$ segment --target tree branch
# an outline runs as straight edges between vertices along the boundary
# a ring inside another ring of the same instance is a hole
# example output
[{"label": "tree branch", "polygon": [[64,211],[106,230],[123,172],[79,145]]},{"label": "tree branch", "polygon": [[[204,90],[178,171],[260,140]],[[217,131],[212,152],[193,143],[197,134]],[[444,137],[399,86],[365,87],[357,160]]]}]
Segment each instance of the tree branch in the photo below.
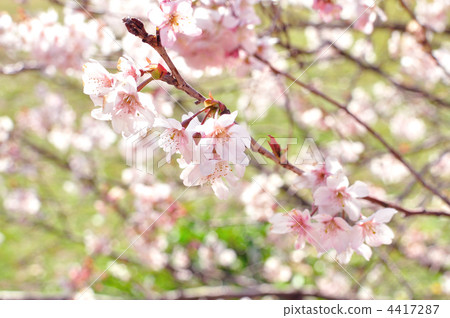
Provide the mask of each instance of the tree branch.
[{"label": "tree branch", "polygon": [[[275,68],[267,61],[256,55],[255,57],[264,63],[276,74],[281,75],[297,84],[339,108],[343,110],[363,126],[378,140],[401,162],[405,165],[408,169],[422,184],[425,187],[438,196],[450,206],[450,200],[440,193],[430,185],[424,181],[420,174],[415,171],[402,157],[398,152],[394,149],[375,131],[351,112],[343,105],[309,85],[300,82],[292,76]],[[190,96],[196,99],[199,104],[207,99],[201,94],[185,82],[158,39],[158,36],[150,35],[146,32],[143,23],[137,19],[128,17],[123,20],[129,32],[136,36],[140,37],[144,43],[151,45],[158,53],[162,52],[161,56],[171,70],[179,78],[174,78],[177,84],[172,85],[185,92]],[[293,172],[299,175],[303,175],[303,171],[287,161],[283,162],[271,152],[257,143],[253,137],[251,140],[251,149],[276,163],[284,168]],[[363,198],[381,206],[395,208],[407,216],[420,215],[450,216],[450,214],[443,212],[421,210],[423,211],[411,211],[391,203],[370,197]]]},{"label": "tree branch", "polygon": [[418,172],[404,159],[400,153],[396,150],[377,132],[370,126],[362,120],[345,106],[334,99],[323,93],[312,86],[302,82],[293,76],[276,68],[268,61],[257,55],[254,56],[256,58],[268,66],[274,74],[280,75],[290,80],[297,85],[305,89],[311,93],[325,100],[334,106],[342,110],[346,113],[362,126],[390,152],[397,160],[401,162],[422,185],[431,192],[440,198],[450,207],[450,199],[445,196],[434,187],[426,182]]},{"label": "tree branch", "polygon": [[441,216],[450,217],[450,213],[448,213],[441,211],[430,211],[425,209],[419,210],[409,210],[398,205],[397,204],[385,201],[369,196],[362,198],[368,201],[376,204],[383,207],[389,208],[393,208],[401,212],[407,217],[424,215]]},{"label": "tree branch", "polygon": [[[193,98],[197,100],[197,104],[203,103],[207,98],[193,88],[184,80],[164,48],[158,39],[159,37],[159,30],[156,36],[147,33],[143,24],[139,19],[127,17],[122,20],[130,33],[142,39],[143,42],[148,44],[158,52],[170,69],[173,75],[173,80],[171,84],[165,79],[166,83],[170,84],[183,91]],[[251,149],[256,152],[271,160],[289,170],[290,170],[299,175],[303,174],[302,170],[288,162],[282,162],[261,145],[259,145],[255,139],[251,137]]]}]

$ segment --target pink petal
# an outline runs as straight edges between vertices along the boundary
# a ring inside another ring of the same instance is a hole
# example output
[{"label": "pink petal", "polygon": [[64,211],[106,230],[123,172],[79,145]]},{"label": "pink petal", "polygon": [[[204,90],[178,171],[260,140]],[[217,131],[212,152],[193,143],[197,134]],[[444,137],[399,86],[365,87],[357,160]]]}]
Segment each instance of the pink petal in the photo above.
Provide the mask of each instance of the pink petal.
[{"label": "pink petal", "polygon": [[364,197],[369,195],[369,191],[368,186],[364,183],[360,181],[356,181],[353,185],[348,188],[347,192],[352,195],[352,196],[357,198]]},{"label": "pink petal", "polygon": [[218,198],[223,200],[228,198],[230,193],[229,194],[229,189],[228,189],[223,181],[224,180],[218,179],[212,184],[212,188],[214,192]]},{"label": "pink petal", "polygon": [[174,31],[168,26],[166,26],[160,29],[160,31],[161,41],[164,46],[168,47],[172,47],[176,40],[176,36]]},{"label": "pink petal", "polygon": [[277,213],[270,218],[269,221],[272,225],[271,230],[272,233],[279,234],[283,234],[287,233],[292,232],[292,220],[287,214]]},{"label": "pink petal", "polygon": [[375,213],[373,217],[374,222],[381,223],[385,223],[390,222],[393,216],[398,211],[392,208],[384,208],[386,209],[381,209],[376,212]]},{"label": "pink petal", "polygon": [[313,193],[314,200],[316,205],[327,205],[331,203],[332,199],[332,191],[327,187],[324,186],[319,188]]},{"label": "pink petal", "polygon": [[362,256],[368,261],[369,261],[372,255],[372,251],[370,247],[368,245],[364,244],[363,244],[358,248],[357,247],[356,252]]},{"label": "pink petal", "polygon": [[360,208],[354,200],[346,200],[345,203],[344,211],[347,213],[349,218],[353,221],[355,221],[359,219],[360,217]]},{"label": "pink petal", "polygon": [[333,175],[327,178],[327,186],[333,189],[337,189],[345,187],[345,188],[348,187],[349,183],[348,179],[343,173],[339,173],[335,175]]}]

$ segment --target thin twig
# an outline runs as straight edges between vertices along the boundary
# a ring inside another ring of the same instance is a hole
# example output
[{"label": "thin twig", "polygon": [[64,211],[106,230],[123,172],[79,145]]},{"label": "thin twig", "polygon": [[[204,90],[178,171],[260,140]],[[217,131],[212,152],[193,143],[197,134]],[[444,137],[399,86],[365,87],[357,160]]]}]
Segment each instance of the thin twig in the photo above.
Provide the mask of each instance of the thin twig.
[{"label": "thin twig", "polygon": [[441,216],[450,217],[450,213],[442,212],[444,211],[432,211],[424,209],[420,210],[409,210],[401,206],[394,203],[381,200],[370,196],[367,196],[363,198],[363,199],[376,204],[383,207],[389,208],[393,208],[401,212],[407,217],[424,215],[429,216]]}]

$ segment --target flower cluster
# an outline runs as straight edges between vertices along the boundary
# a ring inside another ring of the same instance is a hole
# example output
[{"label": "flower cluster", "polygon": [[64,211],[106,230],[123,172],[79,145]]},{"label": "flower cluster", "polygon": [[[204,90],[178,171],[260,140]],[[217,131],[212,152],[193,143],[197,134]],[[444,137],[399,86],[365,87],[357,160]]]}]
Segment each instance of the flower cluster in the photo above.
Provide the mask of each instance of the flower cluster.
[{"label": "flower cluster", "polygon": [[303,248],[307,242],[314,246],[320,254],[326,253],[331,250],[336,250],[338,260],[345,263],[349,261],[354,251],[369,260],[373,251],[369,248],[391,243],[394,236],[392,231],[386,225],[397,211],[391,208],[387,208],[379,210],[367,218],[361,214],[361,207],[358,199],[365,197],[369,194],[368,186],[357,180],[351,187],[347,178],[344,174],[341,166],[334,158],[328,157],[325,163],[318,166],[305,173],[303,185],[313,191],[313,201],[312,213],[308,210],[302,211],[295,209],[285,214],[276,214],[269,220],[272,224],[272,232],[277,234],[294,233],[297,237],[296,248]]},{"label": "flower cluster", "polygon": [[[159,139],[159,145],[167,154],[167,162],[176,153],[182,154],[178,162],[183,171],[180,176],[186,186],[195,186],[209,184],[219,198],[226,199],[229,192],[228,185],[232,185],[242,176],[249,161],[245,153],[246,148],[250,148],[250,137],[246,129],[235,123],[237,112],[232,113],[220,102],[215,100],[211,97],[204,102],[205,106],[201,111],[194,114],[184,114],[181,122],[173,118],[166,118],[156,110],[152,96],[140,92],[140,86],[149,73],[153,79],[162,77],[167,71],[160,65],[149,64],[145,69],[139,69],[132,59],[128,57],[120,57],[118,64],[119,73],[113,74],[109,73],[101,64],[93,60],[85,64],[83,77],[84,93],[89,95],[95,106],[99,106],[92,111],[92,117],[101,120],[111,120],[113,129],[125,137],[149,131],[154,127],[159,127],[163,129]],[[207,112],[201,124],[197,117],[203,112]]]},{"label": "flower cluster", "polygon": [[89,95],[95,106],[100,106],[92,111],[92,116],[99,120],[111,120],[114,131],[120,133],[124,136],[129,136],[143,129],[151,129],[155,120],[156,112],[151,95],[139,92],[138,87],[138,82],[146,72],[140,70],[131,58],[121,57],[118,62],[117,67],[120,73],[114,74],[109,73],[101,64],[94,60],[84,65],[83,84],[84,82],[84,93]]},{"label": "flower cluster", "polygon": [[188,36],[198,36],[202,33],[201,29],[197,27],[195,19],[192,15],[193,11],[190,0],[184,0],[170,1],[165,0],[160,1],[159,6],[153,5],[148,14],[149,20],[160,30],[161,40],[164,46],[171,47],[177,39],[177,33],[184,34]]},{"label": "flower cluster", "polygon": [[121,47],[114,45],[115,37],[110,29],[94,20],[86,20],[85,15],[72,9],[65,8],[64,13],[64,19],[63,23],[58,22],[59,17],[57,12],[52,9],[42,13],[35,17],[24,16],[22,21],[15,23],[7,13],[0,13],[0,19],[1,23],[0,32],[0,46],[4,47],[8,51],[19,52],[23,51],[29,54],[30,58],[40,66],[48,71],[60,70],[65,71],[75,71],[80,70],[83,63],[88,57],[97,53],[101,53],[107,55],[115,51]]},{"label": "flower cluster", "polygon": [[[227,67],[248,64],[254,67],[259,63],[251,57],[255,53],[264,56],[272,53],[272,41],[267,37],[259,38],[253,28],[261,22],[252,6],[258,1],[252,0],[235,0],[231,1],[211,0],[197,1],[191,4],[191,0],[179,0],[173,1],[159,0],[159,6],[155,6],[150,9],[148,16],[151,23],[160,29],[162,44],[172,49],[182,57],[190,68],[202,70],[211,68],[222,70],[226,64]],[[240,68],[239,73],[244,70]]]},{"label": "flower cluster", "polygon": [[386,19],[384,12],[371,0],[314,0],[312,8],[318,12],[322,20],[326,22],[330,22],[333,20],[341,19],[353,22],[353,27],[367,34],[371,34],[374,28],[373,25],[377,18],[384,20]]}]

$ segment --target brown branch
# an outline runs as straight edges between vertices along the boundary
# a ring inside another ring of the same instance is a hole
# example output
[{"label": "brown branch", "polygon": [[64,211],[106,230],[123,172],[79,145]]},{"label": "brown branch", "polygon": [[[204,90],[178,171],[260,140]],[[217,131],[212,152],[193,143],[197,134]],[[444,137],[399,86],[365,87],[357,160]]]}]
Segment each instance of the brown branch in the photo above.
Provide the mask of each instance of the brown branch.
[{"label": "brown branch", "polygon": [[385,201],[369,196],[362,198],[368,201],[376,204],[383,207],[389,208],[393,208],[401,212],[407,217],[424,215],[429,216],[441,216],[450,217],[450,213],[448,213],[441,211],[430,211],[425,209],[417,210],[409,210],[398,205],[397,204]]},{"label": "brown branch", "polygon": [[431,185],[427,183],[417,171],[404,159],[400,153],[396,150],[377,132],[370,126],[362,120],[345,106],[334,99],[318,90],[314,87],[298,80],[298,79],[291,75],[274,67],[270,62],[255,54],[255,58],[256,58],[268,66],[274,74],[280,75],[292,81],[292,82],[313,94],[328,102],[334,106],[342,110],[362,126],[376,139],[399,161],[407,168],[410,172],[425,188],[443,200],[446,204],[450,206],[450,199],[442,194],[435,188]]},{"label": "brown branch", "polygon": [[[272,71],[277,74],[285,77],[316,95],[326,100],[337,107],[343,110],[363,126],[378,140],[401,162],[405,165],[408,169],[422,184],[425,187],[438,196],[450,206],[450,200],[441,194],[430,185],[427,184],[422,178],[402,157],[398,152],[394,149],[375,131],[351,112],[343,105],[312,87],[299,81],[292,76],[275,68],[267,61],[258,56],[254,56],[258,59],[269,66]],[[125,18],[123,20],[129,32],[141,38],[143,42],[153,46],[160,47],[161,45],[156,37],[147,33],[142,22],[134,18]],[[204,102],[206,98],[185,82],[168,55],[164,48],[164,55],[161,56],[174,74],[178,74],[179,79],[175,79],[179,85],[173,85],[184,91],[190,96],[194,98],[199,102]],[[251,140],[251,149],[255,152],[259,153],[282,167],[299,175],[303,175],[303,171],[290,163],[288,161],[284,162],[277,157],[272,152],[259,145],[253,137]],[[424,210],[420,211],[411,211],[397,205],[374,198],[370,197],[366,197],[365,199],[380,206],[391,207],[395,208],[407,216],[411,216],[420,214],[425,215],[450,216],[450,215],[444,212],[428,211]]]},{"label": "brown branch", "polygon": [[138,37],[145,43],[149,44],[160,55],[167,65],[171,71],[173,76],[169,83],[167,77],[165,81],[169,84],[174,86],[180,90],[185,92],[197,100],[197,103],[201,103],[207,99],[204,96],[191,87],[183,78],[167,53],[166,49],[161,45],[160,41],[159,30],[157,30],[156,36],[148,34],[143,23],[139,19],[127,17],[122,20],[130,33]]},{"label": "brown branch", "polygon": [[[157,30],[157,35],[151,35],[147,33],[143,24],[139,19],[127,17],[122,20],[130,33],[142,39],[143,42],[148,44],[158,52],[170,69],[173,75],[173,78],[169,73],[164,81],[169,84],[172,85],[188,94],[190,96],[197,100],[197,104],[204,102],[207,98],[193,88],[184,80],[164,48],[158,39],[159,32]],[[256,152],[271,160],[289,170],[299,175],[303,174],[302,170],[287,161],[285,162],[281,161],[261,145],[259,145],[255,139],[251,137],[251,149]],[[171,81],[167,79],[171,77]]]},{"label": "brown branch", "polygon": [[[417,86],[412,85],[397,81],[379,67],[368,63],[351,55],[351,54],[341,49],[333,43],[329,42],[324,42],[330,46],[343,57],[356,64],[362,69],[370,71],[375,73],[379,75],[399,89],[413,93],[417,94],[427,99],[431,102],[439,106],[450,107],[450,102],[445,100],[426,91]],[[291,45],[287,43],[279,42],[278,45],[288,50],[291,57],[297,57],[301,55],[309,54],[313,54],[317,53],[317,50],[310,51],[306,51],[300,48]],[[305,62],[298,62],[302,64]]]}]

